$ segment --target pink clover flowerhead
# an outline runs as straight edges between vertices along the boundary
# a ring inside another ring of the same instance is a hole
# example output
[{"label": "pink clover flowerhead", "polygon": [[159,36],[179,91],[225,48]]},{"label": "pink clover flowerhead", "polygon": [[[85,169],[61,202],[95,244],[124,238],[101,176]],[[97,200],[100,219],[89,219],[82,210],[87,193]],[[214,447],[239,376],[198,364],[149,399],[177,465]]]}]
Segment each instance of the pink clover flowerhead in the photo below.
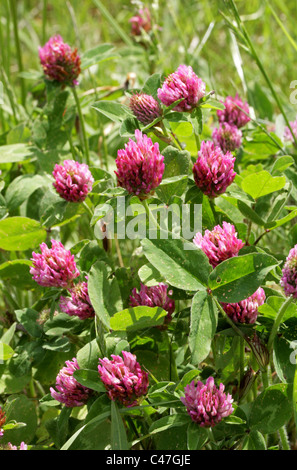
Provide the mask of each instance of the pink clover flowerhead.
[{"label": "pink clover flowerhead", "polygon": [[104,358],[99,360],[98,371],[102,381],[107,391],[108,396],[112,401],[117,400],[125,406],[128,407],[136,406],[141,398],[147,394],[149,384],[148,379],[148,373],[143,370],[137,360],[136,356],[126,351],[122,351],[122,357],[117,355],[111,355],[112,359]]},{"label": "pink clover flowerhead", "polygon": [[126,189],[131,194],[137,195],[140,199],[144,199],[154,192],[161,182],[165,168],[164,161],[164,156],[160,153],[158,143],[153,144],[152,140],[139,130],[135,130],[135,135],[136,141],[129,139],[129,142],[125,145],[125,149],[118,150],[116,161],[116,165],[117,169],[115,173],[117,177],[118,185]]},{"label": "pink clover flowerhead", "polygon": [[46,287],[68,288],[73,285],[73,280],[78,277],[80,273],[77,268],[74,258],[70,251],[66,249],[62,243],[55,240],[51,240],[52,247],[50,249],[45,242],[40,245],[41,253],[33,252],[31,260],[33,264],[30,269],[30,273],[35,281],[40,285]]},{"label": "pink clover flowerhead", "polygon": [[213,142],[209,141],[202,141],[200,150],[198,152],[198,157],[193,167],[193,174],[195,182],[199,189],[207,196],[212,199],[226,192],[227,188],[233,183],[236,175],[234,168],[235,157],[228,150],[225,154],[219,146],[215,146]]},{"label": "pink clover flowerhead", "polygon": [[234,322],[239,323],[253,324],[256,322],[258,314],[258,308],[264,304],[266,298],[264,290],[260,286],[253,295],[237,303],[223,303],[221,304],[224,310],[227,314]]},{"label": "pink clover flowerhead", "polygon": [[215,268],[219,264],[227,259],[238,255],[240,249],[244,247],[244,242],[240,239],[237,238],[237,233],[233,225],[224,221],[222,226],[216,225],[212,231],[206,230],[204,236],[198,231],[193,240],[193,243],[204,252],[207,256],[211,265]]},{"label": "pink clover flowerhead", "polygon": [[73,376],[75,371],[79,370],[79,366],[76,358],[73,358],[72,361],[66,361],[65,365],[59,372],[56,378],[56,385],[55,383],[56,390],[51,386],[50,391],[52,398],[63,404],[67,407],[75,407],[84,405],[88,400],[91,394],[92,394],[92,390],[80,384]]},{"label": "pink clover flowerhead", "polygon": [[167,107],[179,100],[183,100],[172,109],[178,112],[190,112],[197,107],[200,99],[204,97],[205,93],[205,82],[195,74],[191,66],[180,65],[177,70],[166,78],[161,88],[158,89],[158,98]]},{"label": "pink clover flowerhead", "polygon": [[59,195],[68,202],[83,202],[86,198],[91,190],[94,182],[94,179],[89,169],[88,165],[72,160],[65,160],[62,165],[56,163],[53,173],[54,181],[53,185]]},{"label": "pink clover flowerhead", "polygon": [[185,387],[185,397],[180,398],[182,402],[186,407],[187,411],[192,420],[201,427],[213,427],[219,423],[224,418],[232,414],[234,410],[232,406],[233,400],[232,395],[224,393],[225,387],[221,382],[218,389],[216,386],[213,377],[209,377],[204,385],[200,380],[197,384],[193,381]]},{"label": "pink clover flowerhead", "polygon": [[39,47],[39,56],[41,65],[47,78],[61,83],[64,85],[74,86],[78,84],[77,79],[81,71],[80,64],[81,66],[81,59],[77,52],[77,49],[72,50],[70,46],[66,43],[65,43],[60,35],[55,36],[50,38],[48,42],[43,47]]}]

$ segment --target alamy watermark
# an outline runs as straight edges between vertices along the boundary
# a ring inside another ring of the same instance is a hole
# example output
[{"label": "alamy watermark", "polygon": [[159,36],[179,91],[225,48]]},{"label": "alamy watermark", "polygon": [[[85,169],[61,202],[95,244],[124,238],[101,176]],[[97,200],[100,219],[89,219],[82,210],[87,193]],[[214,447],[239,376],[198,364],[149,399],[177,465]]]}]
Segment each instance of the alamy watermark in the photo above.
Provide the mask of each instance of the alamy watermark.
[{"label": "alamy watermark", "polygon": [[126,200],[124,196],[120,196],[111,203],[105,203],[97,207],[94,216],[98,219],[95,225],[94,232],[97,239],[114,239],[116,235],[119,240],[130,239],[130,240],[147,238],[152,239],[182,239],[184,242],[184,249],[188,250],[196,248],[192,241],[197,232],[202,232],[202,204],[180,204],[174,203],[169,205],[163,204],[149,204],[149,211],[146,211],[142,203],[138,203],[126,205]]}]

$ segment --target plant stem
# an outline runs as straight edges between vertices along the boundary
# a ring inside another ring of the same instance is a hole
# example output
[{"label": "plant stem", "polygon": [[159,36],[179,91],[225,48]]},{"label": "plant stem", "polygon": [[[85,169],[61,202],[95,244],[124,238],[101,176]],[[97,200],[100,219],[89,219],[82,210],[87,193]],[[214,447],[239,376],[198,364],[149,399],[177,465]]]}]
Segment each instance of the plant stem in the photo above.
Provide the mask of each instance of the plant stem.
[{"label": "plant stem", "polygon": [[283,450],[291,450],[289,441],[287,433],[285,426],[284,426],[278,430],[280,437],[282,445]]},{"label": "plant stem", "polygon": [[244,375],[244,368],[245,350],[245,343],[243,338],[241,336],[239,339],[239,362],[240,366],[239,377],[239,385],[242,379]]},{"label": "plant stem", "polygon": [[117,253],[117,254],[119,261],[120,267],[121,267],[125,268],[122,256],[119,242],[116,234],[114,234],[115,245]]},{"label": "plant stem", "polygon": [[152,219],[154,223],[154,224],[161,232],[161,228],[152,213],[147,202],[147,200],[143,199],[145,200],[141,200],[141,202],[145,210],[149,221]]},{"label": "plant stem", "polygon": [[[23,72],[22,56],[20,43],[18,31],[17,10],[16,5],[16,0],[11,0],[10,3],[13,24],[16,52],[18,65],[19,73]],[[20,81],[21,85],[21,102],[23,106],[25,108],[26,96],[25,83],[23,78],[21,77]]]},{"label": "plant stem", "polygon": [[47,0],[43,0],[42,18],[42,40],[44,44],[46,41],[46,31],[47,13]]},{"label": "plant stem", "polygon": [[93,217],[93,213],[91,209],[87,204],[86,201],[84,201],[82,202],[83,206],[84,206],[91,217],[91,218]]},{"label": "plant stem", "polygon": [[216,298],[212,296],[218,308],[226,320],[237,334],[242,338],[245,340],[246,340],[244,333],[240,330],[226,313]]},{"label": "plant stem", "polygon": [[268,341],[268,346],[267,344],[268,351],[270,354],[273,344],[274,340],[283,317],[288,307],[292,302],[293,301],[293,297],[291,296],[286,299],[286,300],[282,305],[274,321],[274,322]]},{"label": "plant stem", "polygon": [[297,139],[293,132],[288,118],[277,93],[276,92],[269,77],[268,76],[265,69],[262,64],[247,31],[244,26],[242,22],[236,6],[234,0],[230,0],[230,2],[238,27],[242,34],[246,43],[249,48],[251,53],[255,60],[257,65],[265,80],[278,106],[280,111],[283,116],[286,123],[293,137],[295,145],[297,145]]},{"label": "plant stem", "polygon": [[79,99],[75,87],[72,87],[72,90],[73,94],[76,104],[79,117],[81,130],[83,138],[85,153],[86,162],[89,166],[90,164],[89,151],[88,141],[85,128],[84,119],[83,117]]},{"label": "plant stem", "polygon": [[133,43],[129,36],[125,32],[114,18],[105,7],[101,1],[99,0],[94,0],[94,2],[97,7],[100,11],[100,12],[110,24],[113,28],[118,34],[126,45],[132,48],[133,44]]}]

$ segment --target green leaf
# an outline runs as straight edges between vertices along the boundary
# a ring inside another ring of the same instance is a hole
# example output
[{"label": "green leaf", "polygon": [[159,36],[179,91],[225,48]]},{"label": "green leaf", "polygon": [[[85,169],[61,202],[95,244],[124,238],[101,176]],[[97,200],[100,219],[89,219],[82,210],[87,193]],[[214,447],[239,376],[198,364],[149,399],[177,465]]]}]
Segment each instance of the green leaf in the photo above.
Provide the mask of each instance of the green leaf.
[{"label": "green leaf", "polygon": [[190,423],[187,429],[187,444],[188,450],[200,450],[207,441],[208,439],[208,433],[206,429],[199,426],[195,423],[194,422]]},{"label": "green leaf", "polygon": [[139,123],[137,119],[133,117],[128,117],[124,119],[121,125],[119,132],[121,137],[134,137],[136,128],[137,129],[139,129]]},{"label": "green leaf", "polygon": [[6,416],[7,422],[12,421],[20,422],[25,424],[27,426],[7,430],[1,440],[4,444],[10,442],[14,443],[16,445],[20,445],[21,441],[25,441],[28,445],[33,438],[35,434],[37,427],[37,420],[36,407],[35,403],[24,395],[14,396],[9,397],[5,404],[4,409]]},{"label": "green leaf", "polygon": [[151,425],[149,429],[149,433],[152,435],[169,429],[170,428],[183,426],[188,423],[190,419],[188,415],[184,414],[173,414],[175,415],[171,415],[163,417],[156,421]]},{"label": "green leaf", "polygon": [[88,291],[90,299],[96,314],[105,327],[108,329],[110,328],[110,317],[115,313],[122,310],[122,302],[119,287],[116,278],[110,279],[108,276],[107,268],[104,262],[98,260],[92,267],[88,276]]},{"label": "green leaf", "polygon": [[269,229],[271,230],[281,226],[285,224],[297,216],[297,209],[296,209],[294,210],[293,210],[288,214],[282,218],[281,219],[265,223],[264,227],[266,228],[264,229]]},{"label": "green leaf", "polygon": [[157,73],[155,73],[148,78],[144,84],[143,88],[142,88],[141,92],[145,94],[151,95],[156,98],[157,98],[157,92],[159,87],[160,89],[161,85],[161,75]]},{"label": "green leaf", "polygon": [[111,449],[115,451],[116,450],[129,450],[129,447],[125,427],[117,405],[114,401],[111,401]]},{"label": "green leaf", "polygon": [[11,217],[0,221],[0,248],[9,251],[23,251],[35,248],[46,240],[46,230],[40,226],[40,223],[35,220],[24,217]]},{"label": "green leaf", "polygon": [[79,369],[74,372],[73,377],[82,385],[86,387],[96,391],[100,393],[102,393],[106,392],[106,390],[103,384],[100,379],[98,372],[98,370],[83,369]]},{"label": "green leaf", "polygon": [[14,179],[10,185],[9,185],[5,195],[6,200],[9,211],[12,211],[16,209],[25,201],[29,198],[31,194],[39,188],[43,186],[48,186],[50,182],[49,179],[40,175],[36,175],[26,174],[27,175],[22,175]]},{"label": "green leaf", "polygon": [[25,309],[15,311],[16,317],[17,319],[23,326],[30,335],[31,336],[37,338],[41,337],[43,332],[42,328],[37,322],[38,317],[39,319],[39,313],[36,311],[30,308],[23,308]]},{"label": "green leaf", "polygon": [[157,285],[164,280],[157,269],[156,269],[149,263],[144,265],[138,270],[138,275],[142,283],[147,285],[148,286],[153,286]]},{"label": "green leaf", "polygon": [[289,421],[292,416],[292,406],[288,396],[288,386],[285,384],[279,384],[268,387],[260,394],[253,403],[251,409],[249,421],[249,425],[252,430],[256,430],[261,432],[264,434],[269,434],[277,431]]},{"label": "green leaf", "polygon": [[164,157],[165,170],[163,176],[162,182],[156,191],[158,195],[163,201],[168,202],[173,195],[182,196],[187,187],[188,177],[191,159],[189,151],[181,151],[169,145],[162,153]]},{"label": "green leaf", "polygon": [[216,331],[218,318],[217,309],[213,300],[207,293],[205,290],[201,292],[197,292],[193,298],[191,309],[191,322],[189,340],[189,346],[192,354],[191,358],[192,364],[197,364],[203,361],[209,354],[211,347],[211,343]]},{"label": "green leaf", "polygon": [[34,156],[32,152],[32,148],[27,144],[21,143],[16,144],[1,146],[0,147],[0,164],[7,163],[11,163],[20,162],[31,159]]},{"label": "green leaf", "polygon": [[14,351],[9,345],[4,343],[1,340],[0,343],[0,365],[2,361],[5,361],[9,359],[14,355]]},{"label": "green leaf", "polygon": [[115,48],[114,45],[106,43],[107,44],[101,44],[83,53],[81,57],[81,69],[84,70],[90,67],[103,61],[112,59],[117,58],[116,54],[113,52]]},{"label": "green leaf", "polygon": [[82,347],[77,353],[77,360],[80,368],[83,369],[92,369],[96,370],[98,365],[98,358],[102,356],[102,352],[101,352],[96,338],[95,338]]},{"label": "green leaf", "polygon": [[32,262],[30,260],[20,259],[15,259],[17,260],[8,261],[0,265],[0,279],[8,283],[21,289],[28,289],[36,287],[36,282],[32,279],[32,275],[30,273],[30,267],[32,266]]},{"label": "green leaf", "polygon": [[243,201],[239,200],[237,200],[237,206],[239,210],[242,214],[243,215],[253,222],[260,226],[264,226],[266,224],[265,223],[261,217],[247,204]]},{"label": "green leaf", "polygon": [[161,308],[157,307],[138,306],[136,307],[131,307],[116,313],[110,320],[110,328],[115,331],[133,331],[152,327],[162,325],[167,312]]},{"label": "green leaf", "polygon": [[218,265],[211,273],[209,277],[209,287],[220,302],[225,302],[236,303],[252,295],[262,283],[269,272],[280,263],[275,258],[269,255],[261,253],[251,253],[249,254],[230,258]]},{"label": "green leaf", "polygon": [[222,103],[218,101],[213,99],[210,99],[204,103],[200,104],[200,108],[208,109],[223,110],[225,109],[225,105]]},{"label": "green leaf", "polygon": [[266,444],[264,436],[258,431],[252,429],[243,441],[242,446],[242,450],[266,450]]},{"label": "green leaf", "polygon": [[279,177],[274,177],[268,172],[264,170],[257,173],[252,174],[243,179],[241,186],[244,191],[255,199],[266,195],[279,190],[283,188],[286,184],[286,180],[285,176]]},{"label": "green leaf", "polygon": [[272,175],[276,175],[282,173],[289,167],[294,164],[294,160],[292,156],[288,155],[282,155],[276,159],[271,169],[271,173]]},{"label": "green leaf", "polygon": [[118,123],[124,121],[127,117],[134,118],[134,116],[128,107],[122,104],[115,101],[104,100],[96,102],[92,106],[95,110],[109,118],[111,120]]},{"label": "green leaf", "polygon": [[149,261],[161,274],[168,282],[172,286],[185,290],[192,291],[196,291],[204,288],[207,284],[207,279],[211,269],[208,259],[204,252],[193,245],[194,250],[189,250],[185,249],[185,245],[181,239],[171,240],[151,240],[145,239],[141,242],[146,257]]}]

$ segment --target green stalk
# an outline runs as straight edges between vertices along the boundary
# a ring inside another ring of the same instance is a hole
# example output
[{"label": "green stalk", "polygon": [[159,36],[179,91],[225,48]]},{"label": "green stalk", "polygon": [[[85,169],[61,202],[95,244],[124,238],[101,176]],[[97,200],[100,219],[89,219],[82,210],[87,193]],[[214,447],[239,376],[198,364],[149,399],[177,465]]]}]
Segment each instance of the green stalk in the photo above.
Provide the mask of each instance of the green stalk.
[{"label": "green stalk", "polygon": [[266,0],[266,2],[274,17],[274,18],[278,24],[281,28],[287,38],[293,47],[295,51],[296,53],[297,51],[297,44],[287,30],[284,25],[281,21],[279,17],[276,13],[275,11],[268,0]]},{"label": "green stalk", "polygon": [[[19,73],[23,73],[23,67],[21,49],[18,31],[17,10],[16,4],[16,0],[11,0],[10,3],[14,33],[16,52],[18,65]],[[25,107],[26,101],[26,92],[24,79],[21,77],[20,81],[21,85],[21,102],[23,106],[24,107]]]},{"label": "green stalk", "polygon": [[149,221],[151,220],[149,219],[153,220],[154,224],[160,231],[162,230],[157,221],[153,215],[151,211],[147,202],[147,200],[140,200],[145,210]]},{"label": "green stalk", "polygon": [[222,314],[225,319],[236,333],[243,339],[246,340],[244,333],[239,329],[236,325],[226,313],[218,301],[213,295],[212,297],[216,304],[218,308]]},{"label": "green stalk", "polygon": [[287,433],[285,426],[284,426],[278,430],[280,437],[282,445],[283,450],[291,450],[289,441]]},{"label": "green stalk", "polygon": [[282,305],[274,321],[274,322],[268,341],[268,346],[267,344],[268,351],[270,354],[273,344],[274,340],[278,330],[280,324],[287,309],[294,299],[293,296],[289,296],[286,300]]},{"label": "green stalk", "polygon": [[245,343],[243,338],[241,336],[239,339],[239,359],[240,363],[239,380],[239,385],[242,379],[244,375],[244,368],[245,350]]},{"label": "green stalk", "polygon": [[86,209],[91,218],[93,217],[93,213],[89,206],[87,205],[86,201],[83,201],[82,203],[83,205]]},{"label": "green stalk", "polygon": [[43,0],[42,18],[42,37],[43,45],[46,41],[46,32],[47,14],[47,0]]},{"label": "green stalk", "polygon": [[80,126],[83,138],[85,154],[86,162],[89,166],[90,165],[89,148],[88,141],[85,128],[84,120],[80,104],[80,101],[75,87],[70,88],[72,89],[73,95],[75,100],[78,113],[80,122]]},{"label": "green stalk", "polygon": [[127,46],[132,47],[133,43],[129,36],[128,36],[118,23],[105,7],[100,0],[93,0],[98,9],[99,9],[101,13],[121,38]]},{"label": "green stalk", "polygon": [[293,132],[289,121],[278,95],[275,90],[270,79],[267,74],[265,69],[263,66],[255,49],[247,31],[244,26],[241,20],[236,6],[234,0],[230,0],[230,2],[237,24],[243,35],[246,44],[249,48],[255,60],[257,65],[265,80],[278,106],[280,111],[283,116],[286,123],[293,137],[296,147],[297,145],[297,139]]}]

